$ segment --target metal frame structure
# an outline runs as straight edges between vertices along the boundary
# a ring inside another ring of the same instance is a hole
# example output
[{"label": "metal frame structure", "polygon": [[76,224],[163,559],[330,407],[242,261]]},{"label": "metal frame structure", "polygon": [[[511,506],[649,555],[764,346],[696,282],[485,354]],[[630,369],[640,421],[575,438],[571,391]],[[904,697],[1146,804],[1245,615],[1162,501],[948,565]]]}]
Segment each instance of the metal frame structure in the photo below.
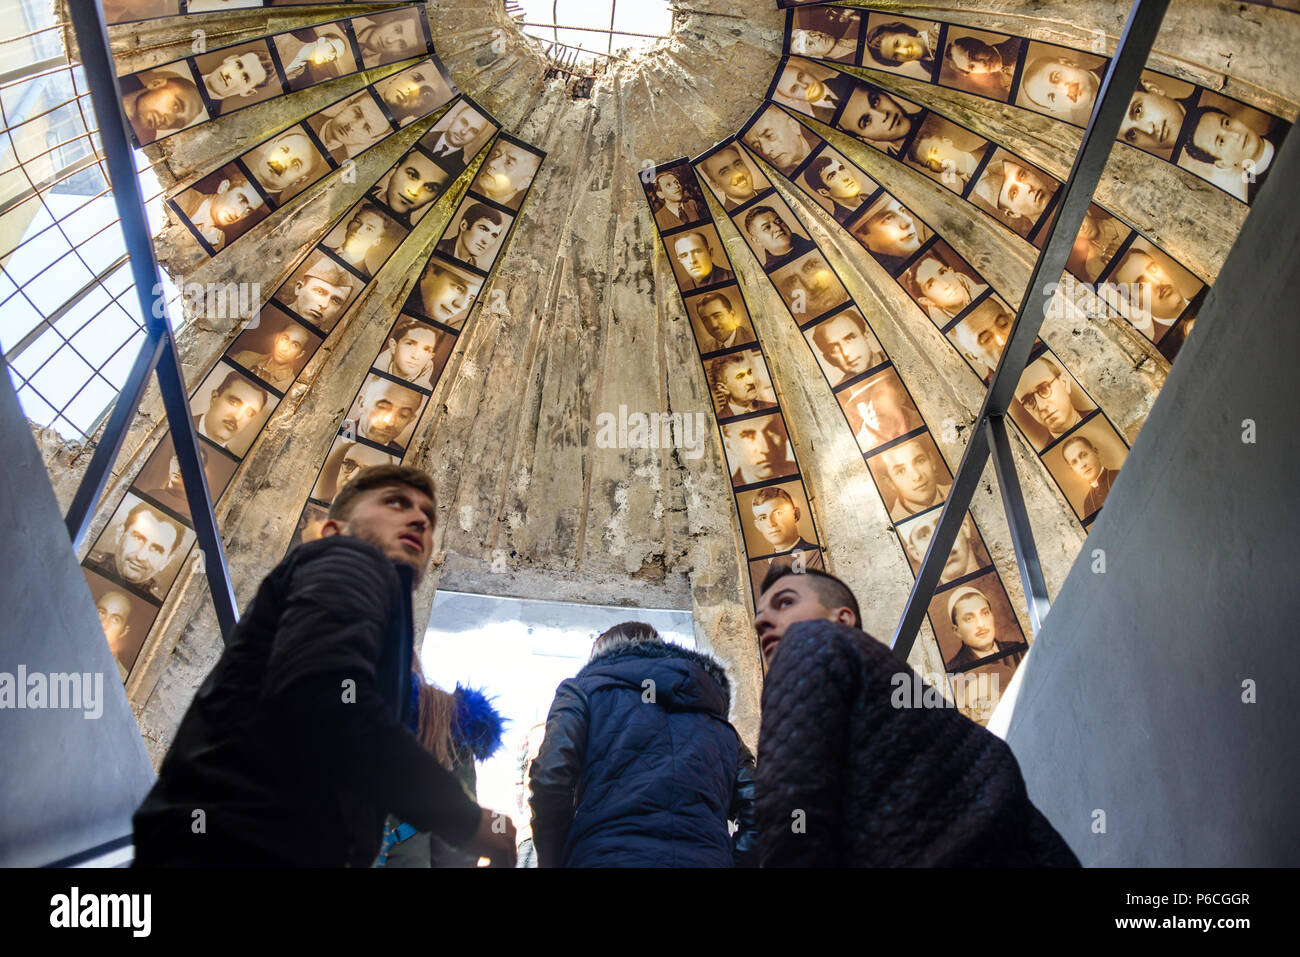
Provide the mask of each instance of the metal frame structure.
[{"label": "metal frame structure", "polygon": [[1080,147],[1061,193],[1058,217],[1037,260],[1011,332],[923,560],[890,646],[904,660],[909,655],[990,454],[993,458],[1034,633],[1038,633],[1050,604],[1015,467],[1005,420],[1017,384],[1046,315],[1051,299],[1048,289],[1059,280],[1103,170],[1169,4],[1169,0],[1135,0],[1103,81]]},{"label": "metal frame structure", "polygon": [[192,421],[182,367],[162,295],[162,287],[142,195],[136,174],[101,4],[98,0],[67,4],[99,126],[103,154],[123,230],[129,261],[146,326],[146,338],[111,414],[65,520],[75,549],[81,544],[152,374],[156,372],[208,582],[223,638],[228,641],[239,616]]}]

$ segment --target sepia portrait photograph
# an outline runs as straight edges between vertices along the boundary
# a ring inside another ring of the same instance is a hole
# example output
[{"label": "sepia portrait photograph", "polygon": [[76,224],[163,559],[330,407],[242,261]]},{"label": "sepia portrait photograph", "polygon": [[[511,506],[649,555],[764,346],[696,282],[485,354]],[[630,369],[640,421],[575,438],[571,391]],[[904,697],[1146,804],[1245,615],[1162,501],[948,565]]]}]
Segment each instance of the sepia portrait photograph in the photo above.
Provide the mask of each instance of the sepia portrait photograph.
[{"label": "sepia portrait photograph", "polygon": [[399,456],[405,452],[427,399],[425,394],[406,385],[373,373],[368,374],[345,418],[344,430],[351,422],[353,434]]},{"label": "sepia portrait photograph", "polygon": [[518,211],[541,163],[541,156],[511,141],[498,137],[491,148],[471,187],[472,191],[514,211]]},{"label": "sepia portrait photograph", "polygon": [[1096,204],[1090,203],[1067,262],[1067,271],[1082,281],[1092,283],[1096,281],[1119,249],[1134,231],[1129,226]]},{"label": "sepia portrait photograph", "polygon": [[1082,127],[1087,126],[1108,62],[1105,57],[1043,42],[1028,42],[1024,68],[1018,79],[1014,105]]},{"label": "sepia portrait photograph", "polygon": [[1177,165],[1244,202],[1250,203],[1267,176],[1276,152],[1291,125],[1279,118],[1209,90],[1202,89],[1186,124],[1176,158]]},{"label": "sepia portrait photograph", "polygon": [[313,252],[273,294],[273,299],[326,334],[330,332],[364,286],[364,282],[323,252]]},{"label": "sepia portrait photograph", "polygon": [[758,156],[773,166],[784,175],[791,176],[798,167],[821,141],[820,137],[778,106],[768,105],[758,116],[742,136],[742,142]]},{"label": "sepia portrait photograph", "polygon": [[467,102],[461,101],[450,108],[418,142],[434,160],[454,179],[466,169],[489,139],[497,132],[497,127],[482,113]]},{"label": "sepia portrait photograph", "polygon": [[455,344],[456,336],[410,316],[402,315],[395,324],[373,366],[375,370],[404,381],[424,390],[431,390],[438,380]]},{"label": "sepia portrait photograph", "polygon": [[756,606],[761,596],[761,586],[766,576],[772,568],[787,568],[796,567],[802,570],[812,569],[825,570],[824,558],[821,549],[799,549],[769,558],[762,558],[749,561],[749,571],[754,601]]},{"label": "sepia portrait photograph", "polygon": [[1104,415],[1096,415],[1069,434],[1066,438],[1043,454],[1042,459],[1081,521],[1089,519],[1101,508],[1128,453],[1128,447]]},{"label": "sepia portrait photograph", "polygon": [[903,159],[905,163],[958,194],[963,194],[980,163],[991,147],[987,140],[936,114],[930,112],[920,126]]},{"label": "sepia portrait photograph", "polygon": [[242,459],[280,400],[263,386],[224,362],[219,362],[190,400],[190,410],[197,434],[219,447]]},{"label": "sepia portrait photograph", "polygon": [[797,479],[764,487],[760,489],[736,493],[737,505],[745,540],[747,554],[752,558],[797,550],[810,551],[818,548],[818,543],[802,482]]},{"label": "sepia portrait photograph", "polygon": [[987,724],[993,715],[1002,696],[1007,690],[1025,654],[1021,653],[998,658],[992,657],[989,663],[966,669],[949,680],[953,695],[953,700],[961,714],[982,726]]},{"label": "sepia portrait photograph", "polygon": [[932,83],[938,64],[940,26],[938,22],[898,16],[892,13],[869,13],[867,21],[862,66]]},{"label": "sepia portrait photograph", "polygon": [[156,507],[142,500],[137,494],[128,492],[88,555],[85,566],[155,603],[163,600],[176,577],[195,536],[188,527]]},{"label": "sepia portrait photograph", "polygon": [[938,79],[939,85],[1004,102],[1009,99],[1023,39],[975,29],[949,23]]},{"label": "sepia portrait photograph", "polygon": [[393,63],[432,51],[425,25],[417,7],[408,7],[400,10],[352,18],[351,23],[353,32],[361,51],[364,69],[369,69]]},{"label": "sepia portrait photograph", "polygon": [[408,232],[419,223],[452,181],[453,177],[417,146],[413,146],[379,181],[369,192],[369,196],[385,206]]},{"label": "sepia portrait photograph", "polygon": [[832,388],[836,388],[888,360],[885,352],[863,316],[856,307],[851,307],[818,322],[804,330],[804,334],[821,368]]},{"label": "sepia portrait photograph", "polygon": [[721,425],[724,449],[733,487],[737,488],[774,479],[791,477],[799,472],[792,453],[784,420],[779,412]]},{"label": "sepia portrait photograph", "polygon": [[840,7],[818,6],[795,11],[789,33],[789,52],[794,55],[834,61],[846,64],[854,64],[864,12]]},{"label": "sepia portrait photograph", "polygon": [[341,262],[364,280],[370,280],[388,259],[407,234],[407,228],[388,215],[372,202],[364,200],[355,205],[324,238],[322,245]]},{"label": "sepia portrait photograph", "polygon": [[995,295],[991,295],[981,302],[945,334],[957,350],[986,385],[991,383],[1015,320],[1015,314],[1005,302]]},{"label": "sepia portrait photograph", "polygon": [[829,124],[838,110],[852,92],[856,82],[855,78],[832,67],[799,57],[793,57],[788,59],[775,76],[770,97],[773,102],[783,105],[804,115]]},{"label": "sepia portrait photograph", "polygon": [[392,132],[392,125],[380,104],[370,89],[364,89],[340,103],[324,108],[306,120],[335,162],[340,163],[359,155],[385,138]]},{"label": "sepia portrait photograph", "polygon": [[801,324],[848,302],[850,297],[830,265],[820,251],[814,250],[774,270],[770,275],[785,304],[797,322]]},{"label": "sepia portrait photograph", "polygon": [[116,662],[118,679],[125,682],[159,611],[159,606],[149,602],[131,590],[123,588],[119,583],[95,572],[87,567],[83,571],[94,602],[104,636]]},{"label": "sepia portrait photograph", "polygon": [[777,404],[775,393],[763,356],[755,346],[705,361],[706,374],[713,399],[717,418],[721,420],[759,411],[772,410]]},{"label": "sepia portrait photograph", "polygon": [[286,92],[276,71],[268,40],[258,40],[195,56],[193,61],[215,115],[223,115],[250,105],[263,102]]},{"label": "sepia portrait photograph", "polygon": [[920,123],[924,112],[921,106],[866,82],[858,81],[835,125],[842,130],[890,156],[899,155],[916,125]]},{"label": "sepia portrait photograph", "polygon": [[925,423],[893,366],[839,392],[837,397],[862,452],[868,454],[885,444],[923,427]]},{"label": "sepia portrait photograph", "polygon": [[760,201],[733,215],[733,220],[763,269],[769,270],[795,256],[799,256],[814,250],[816,246],[783,199],[774,191]]},{"label": "sepia portrait photograph", "polygon": [[901,521],[943,502],[951,487],[951,475],[932,437],[928,432],[881,450],[868,460],[869,467],[892,520]]},{"label": "sepia portrait photograph", "polygon": [[879,186],[859,168],[840,153],[824,142],[802,174],[801,185],[837,222],[843,224],[861,212]]},{"label": "sepia portrait photograph", "polygon": [[239,238],[270,215],[271,210],[259,190],[238,165],[231,163],[210,174],[176,196],[172,201],[174,208],[185,219],[196,236],[200,238],[207,252],[214,255]]},{"label": "sepia portrait photograph", "polygon": [[398,456],[371,447],[341,435],[333,443],[310,497],[327,505],[331,503],[339,490],[356,476],[362,469],[380,465],[398,464],[400,460]]},{"label": "sepia portrait photograph", "polygon": [[1191,83],[1149,70],[1144,70],[1121,122],[1117,140],[1165,160],[1170,160],[1194,101],[1197,87]]},{"label": "sepia portrait photograph", "polygon": [[359,68],[349,39],[344,30],[344,20],[299,29],[276,35],[272,39],[291,91],[298,91],[326,81],[358,72]]},{"label": "sepia portrait photograph", "polygon": [[187,60],[121,77],[118,81],[122,94],[124,111],[139,146],[148,145],[181,130],[207,121],[210,117],[198,88],[199,77]]},{"label": "sepia portrait photograph", "polygon": [[704,180],[726,211],[730,212],[754,199],[771,188],[771,183],[737,142],[733,141],[706,156],[695,165]]},{"label": "sepia portrait photograph", "polygon": [[898,280],[904,289],[941,330],[967,309],[974,301],[989,289],[973,268],[943,240],[937,239],[924,251],[902,275]]},{"label": "sepia portrait photograph", "polygon": [[1018,381],[1008,412],[1036,451],[1041,451],[1081,423],[1083,419],[1097,408],[1095,403],[1055,354],[1048,350],[1030,361]]},{"label": "sepia portrait photograph", "polygon": [[484,278],[472,274],[463,268],[435,257],[430,259],[418,283],[408,298],[404,311],[432,320],[454,329],[460,329],[476,301],[484,283]]},{"label": "sepia portrait photograph", "polygon": [[929,612],[946,670],[950,674],[960,673],[1000,659],[1013,666],[1018,664],[1029,647],[996,571],[991,570],[986,574],[961,585],[937,592],[931,602]]},{"label": "sepia portrait photograph", "polygon": [[511,215],[481,201],[471,193],[465,197],[451,219],[436,247],[437,252],[450,259],[485,273],[490,272],[514,219]]},{"label": "sepia portrait photograph", "polygon": [[706,205],[693,170],[686,162],[665,169],[645,170],[641,175],[641,180],[651,207],[659,232],[709,219]]},{"label": "sepia portrait photograph", "polygon": [[[991,558],[969,511],[958,529],[956,538],[940,576],[941,585],[967,576],[992,565]],[[918,574],[943,509],[936,507],[915,517],[899,523],[895,528],[913,571],[914,575]]]},{"label": "sepia portrait photograph", "polygon": [[1121,256],[1112,263],[1098,294],[1140,332],[1157,345],[1188,308],[1193,298],[1204,288],[1204,284],[1193,274],[1145,237],[1137,236]]},{"label": "sepia portrait photograph", "polygon": [[141,20],[180,15],[180,0],[101,0],[106,24],[111,25]]},{"label": "sepia portrait photograph", "polygon": [[276,204],[282,205],[322,178],[331,168],[330,164],[302,125],[297,125],[281,133],[250,151],[242,159],[254,178]]},{"label": "sepia portrait photograph", "polygon": [[926,224],[891,194],[884,192],[870,206],[863,215],[851,224],[850,232],[891,276],[896,276],[900,270],[934,234]]},{"label": "sepia portrait photograph", "polygon": [[684,300],[701,356],[738,346],[755,342],[756,338],[747,306],[738,286],[734,285],[697,295]]},{"label": "sepia portrait photograph", "polygon": [[226,353],[230,359],[281,393],[286,392],[319,348],[323,338],[316,330],[292,318],[272,303],[267,303],[261,308],[260,321],[250,324],[234,341]]},{"label": "sepia portrait photograph", "polygon": [[322,527],[328,519],[328,508],[322,506],[313,502],[308,502],[303,510],[290,543],[291,548],[298,545],[318,540],[322,537]]},{"label": "sepia portrait photograph", "polygon": [[1032,238],[1061,185],[1057,180],[1006,150],[998,146],[967,197],[976,206],[986,212],[1024,238]]},{"label": "sepia portrait photograph", "polygon": [[731,282],[736,278],[715,225],[710,222],[664,237],[664,241],[680,291],[685,292]]},{"label": "sepia portrait photograph", "polygon": [[427,116],[451,100],[456,92],[453,86],[432,60],[426,60],[374,84],[376,91],[398,125],[405,126],[420,118]]},{"label": "sepia portrait photograph", "polygon": [[[178,457],[175,451],[172,435],[169,431],[151,455],[133,483],[133,490],[175,513],[193,525]],[[215,504],[224,492],[239,464],[236,459],[220,453],[200,439],[198,446],[211,501]]]}]

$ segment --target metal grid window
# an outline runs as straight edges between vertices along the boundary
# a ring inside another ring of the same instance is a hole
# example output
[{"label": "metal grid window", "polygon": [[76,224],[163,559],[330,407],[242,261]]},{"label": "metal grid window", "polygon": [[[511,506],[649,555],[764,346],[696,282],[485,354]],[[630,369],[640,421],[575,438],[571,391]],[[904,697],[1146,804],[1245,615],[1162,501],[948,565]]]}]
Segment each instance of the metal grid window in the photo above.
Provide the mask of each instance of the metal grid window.
[{"label": "metal grid window", "polygon": [[[24,412],[30,420],[71,440],[87,440],[101,424],[121,388],[144,337],[143,320],[127,262],[126,249],[104,166],[87,84],[81,68],[68,63],[62,40],[65,25],[56,19],[49,0],[0,0],[0,10],[8,27],[0,35],[0,263],[0,343]],[[157,231],[164,224],[163,193],[146,157],[137,151],[136,164],[152,227]],[[163,281],[169,314],[180,322],[179,290]]]},{"label": "metal grid window", "polygon": [[518,22],[525,33],[548,44],[547,55],[564,65],[597,72],[612,59],[623,59],[622,54],[634,53],[670,36],[673,20],[672,4],[661,0],[593,0],[506,0],[506,11]]}]

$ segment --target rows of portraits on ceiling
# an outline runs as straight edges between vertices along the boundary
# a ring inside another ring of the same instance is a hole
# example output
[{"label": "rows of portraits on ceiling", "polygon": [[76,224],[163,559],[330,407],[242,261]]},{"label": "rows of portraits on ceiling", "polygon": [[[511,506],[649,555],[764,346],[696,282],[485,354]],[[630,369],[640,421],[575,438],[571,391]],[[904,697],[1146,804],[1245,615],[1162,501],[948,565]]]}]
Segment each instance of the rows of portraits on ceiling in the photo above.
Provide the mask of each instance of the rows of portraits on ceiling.
[{"label": "rows of portraits on ceiling", "polygon": [[[253,230],[298,197],[309,203],[336,189],[354,189],[360,198],[325,229],[318,243],[295,261],[268,300],[250,311],[223,353],[193,391],[190,403],[208,489],[215,504],[229,488],[278,406],[320,349],[350,325],[361,297],[403,246],[419,247],[432,232],[418,227],[440,198],[464,193],[365,379],[321,471],[292,542],[312,537],[347,468],[401,459],[508,236],[544,156],[539,150],[505,132],[485,110],[460,93],[434,52],[424,5],[405,4],[388,13],[331,21],[212,52],[213,64],[271,50],[276,95],[288,96],[310,84],[285,69],[299,49],[322,51],[343,72],[392,66],[379,80],[272,134],[237,157],[178,188],[167,204],[206,258],[258,241]],[[82,564],[122,680],[126,680],[152,638],[196,540],[180,466],[166,431],[146,457]],[[370,182],[356,182],[355,160],[407,127],[421,134],[390,168]],[[143,144],[178,131],[163,123],[141,123],[135,84],[123,84],[123,108]],[[203,111],[189,120],[192,127],[220,115],[205,92]],[[346,57],[332,56],[338,37],[346,41]],[[156,10],[160,4],[134,4],[134,14]],[[177,62],[196,71],[198,57]],[[366,39],[386,49],[382,54],[366,46]]]}]

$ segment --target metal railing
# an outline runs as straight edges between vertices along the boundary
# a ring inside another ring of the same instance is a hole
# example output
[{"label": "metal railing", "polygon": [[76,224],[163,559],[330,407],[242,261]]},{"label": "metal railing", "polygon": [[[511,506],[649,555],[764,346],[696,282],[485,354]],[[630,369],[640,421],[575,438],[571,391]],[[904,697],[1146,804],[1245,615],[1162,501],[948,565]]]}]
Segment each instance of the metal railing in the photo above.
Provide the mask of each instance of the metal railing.
[{"label": "metal railing", "polygon": [[1059,280],[1126,113],[1170,0],[1135,0],[1100,89],[1079,150],[1061,194],[1058,217],[1038,257],[1010,335],[975,425],[890,647],[904,660],[909,655],[988,458],[992,455],[1034,633],[1038,633],[1050,604],[1015,467],[1006,426],[1006,414],[1051,300],[1050,290]]},{"label": "metal railing", "polygon": [[163,289],[149,229],[145,206],[136,173],[101,4],[98,0],[67,4],[99,126],[103,153],[146,328],[146,337],[110,415],[89,466],[65,519],[75,549],[81,545],[152,374],[156,372],[206,575],[223,637],[228,640],[239,616],[199,451],[198,441],[190,414],[183,372],[163,297]]}]

